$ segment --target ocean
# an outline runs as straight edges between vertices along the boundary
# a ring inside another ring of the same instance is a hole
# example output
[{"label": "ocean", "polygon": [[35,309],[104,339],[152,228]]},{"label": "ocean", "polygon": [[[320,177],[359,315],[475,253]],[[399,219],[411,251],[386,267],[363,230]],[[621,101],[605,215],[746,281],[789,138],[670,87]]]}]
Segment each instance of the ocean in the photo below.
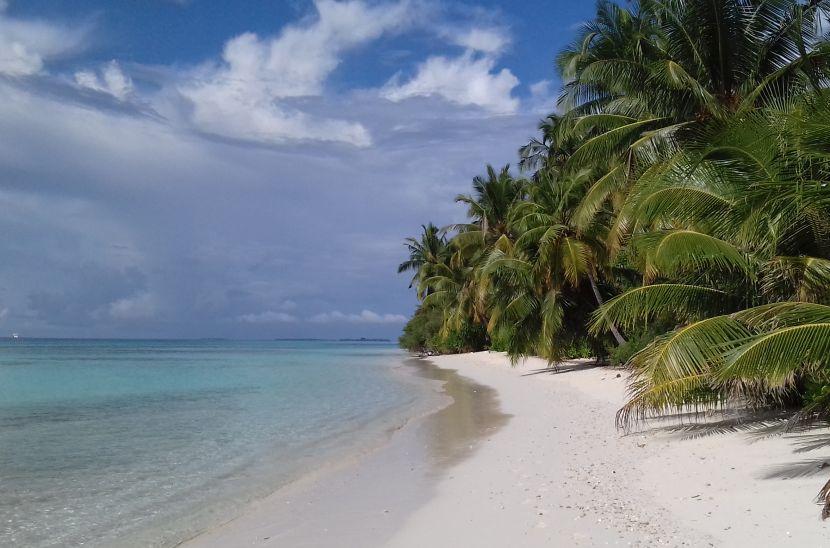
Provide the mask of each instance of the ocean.
[{"label": "ocean", "polygon": [[391,344],[271,341],[8,340],[0,342],[0,546],[171,546],[239,513],[248,503],[323,465],[376,444],[421,408],[430,389],[403,372],[403,353]]}]

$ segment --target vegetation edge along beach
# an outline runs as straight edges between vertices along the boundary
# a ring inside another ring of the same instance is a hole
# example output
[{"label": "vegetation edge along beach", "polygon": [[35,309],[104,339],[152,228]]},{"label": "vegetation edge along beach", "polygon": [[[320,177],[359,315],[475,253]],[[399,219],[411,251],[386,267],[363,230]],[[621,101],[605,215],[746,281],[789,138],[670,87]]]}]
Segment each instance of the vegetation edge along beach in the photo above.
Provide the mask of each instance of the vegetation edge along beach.
[{"label": "vegetation edge along beach", "polygon": [[[488,349],[505,351],[513,361],[536,355],[553,367],[563,358],[594,357],[629,370],[627,400],[616,414],[617,427],[627,431],[654,417],[683,413],[687,421],[706,420],[709,410],[780,413],[783,432],[827,423],[830,407],[830,91],[829,3],[824,1],[644,1],[623,5],[603,0],[571,46],[558,53],[555,63],[563,83],[557,109],[539,125],[539,135],[520,147],[518,169],[487,167],[486,174],[474,179],[472,193],[456,199],[468,207],[467,220],[447,226],[423,225],[421,234],[407,240],[409,256],[398,272],[411,272],[420,303],[399,341],[404,348],[417,352],[453,353]],[[830,517],[830,482],[815,485],[822,518]]]}]

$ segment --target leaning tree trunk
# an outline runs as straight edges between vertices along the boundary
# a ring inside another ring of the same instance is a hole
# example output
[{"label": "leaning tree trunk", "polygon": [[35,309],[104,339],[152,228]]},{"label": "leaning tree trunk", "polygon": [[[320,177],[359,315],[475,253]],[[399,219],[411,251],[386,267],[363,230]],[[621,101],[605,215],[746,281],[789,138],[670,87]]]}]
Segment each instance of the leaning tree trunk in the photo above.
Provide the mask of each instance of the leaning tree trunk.
[{"label": "leaning tree trunk", "polygon": [[[601,295],[593,275],[589,274],[588,278],[593,292],[598,304],[601,306],[605,303]],[[610,329],[618,345],[624,344],[627,342],[613,323],[610,323]]]}]

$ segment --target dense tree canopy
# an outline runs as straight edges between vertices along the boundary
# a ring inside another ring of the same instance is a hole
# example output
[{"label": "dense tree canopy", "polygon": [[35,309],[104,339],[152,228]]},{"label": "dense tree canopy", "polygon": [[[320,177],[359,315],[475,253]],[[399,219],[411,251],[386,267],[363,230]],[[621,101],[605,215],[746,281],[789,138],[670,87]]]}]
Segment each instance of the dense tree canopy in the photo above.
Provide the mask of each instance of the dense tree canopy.
[{"label": "dense tree canopy", "polygon": [[[654,415],[737,403],[750,407],[775,406],[792,410],[795,419],[812,420],[830,417],[830,85],[829,0],[646,0],[624,6],[600,1],[595,18],[584,25],[576,41],[556,58],[563,86],[558,111],[540,123],[540,136],[519,149],[521,177],[487,167],[487,176],[474,179],[472,195],[458,198],[468,205],[469,222],[425,231],[421,241],[409,241],[411,256],[401,269],[414,269],[421,305],[413,321],[425,326],[425,314],[433,318],[433,333],[423,339],[437,351],[456,351],[487,347],[506,351],[513,357],[540,355],[553,364],[562,357],[586,355],[608,358],[631,369],[630,398],[617,416],[621,428]],[[830,483],[820,494],[830,514]]]}]

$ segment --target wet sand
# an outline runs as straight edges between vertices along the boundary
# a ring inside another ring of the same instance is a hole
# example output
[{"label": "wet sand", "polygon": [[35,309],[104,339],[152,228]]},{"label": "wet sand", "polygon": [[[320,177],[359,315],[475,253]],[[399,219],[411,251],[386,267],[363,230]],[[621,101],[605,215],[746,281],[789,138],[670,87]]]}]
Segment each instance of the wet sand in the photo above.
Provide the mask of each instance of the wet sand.
[{"label": "wet sand", "polygon": [[424,360],[408,359],[398,372],[432,391],[436,405],[427,412],[410,420],[401,428],[391,433],[385,443],[362,454],[348,457],[342,462],[333,462],[253,504],[240,516],[183,544],[189,547],[286,546],[294,547],[353,546],[369,547],[385,545],[412,512],[429,501],[437,484],[457,464],[474,453],[479,446],[511,418],[500,411],[497,391]]},{"label": "wet sand", "polygon": [[554,372],[540,359],[528,359],[513,367],[502,353],[480,353],[430,358],[437,367],[421,362],[415,371],[444,398],[443,410],[414,419],[394,434],[384,446],[353,462],[328,470],[273,494],[239,519],[194,540],[192,546],[231,547],[240,546],[446,548],[473,546],[477,548],[576,546],[788,546],[809,547],[830,546],[830,522],[819,521],[819,507],[811,502],[828,475],[830,432],[827,428],[769,437],[769,423],[735,422],[714,416],[704,425],[691,426],[670,421],[644,424],[644,430],[627,434],[616,429],[613,415],[625,399],[625,372],[578,360],[563,363]]}]

